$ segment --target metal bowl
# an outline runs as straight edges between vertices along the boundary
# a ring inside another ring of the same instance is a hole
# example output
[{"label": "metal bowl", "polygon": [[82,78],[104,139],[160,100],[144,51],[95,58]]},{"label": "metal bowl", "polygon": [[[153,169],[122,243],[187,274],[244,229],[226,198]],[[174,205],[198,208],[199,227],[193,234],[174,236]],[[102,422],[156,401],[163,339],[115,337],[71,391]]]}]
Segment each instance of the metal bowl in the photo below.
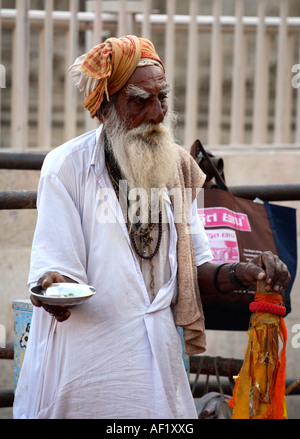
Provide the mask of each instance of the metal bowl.
[{"label": "metal bowl", "polygon": [[49,305],[65,307],[67,308],[73,306],[78,305],[93,296],[96,292],[95,288],[91,286],[87,285],[83,285],[74,283],[55,283],[46,289],[45,289],[40,286],[35,286],[30,289],[30,293],[40,301],[41,303]]}]

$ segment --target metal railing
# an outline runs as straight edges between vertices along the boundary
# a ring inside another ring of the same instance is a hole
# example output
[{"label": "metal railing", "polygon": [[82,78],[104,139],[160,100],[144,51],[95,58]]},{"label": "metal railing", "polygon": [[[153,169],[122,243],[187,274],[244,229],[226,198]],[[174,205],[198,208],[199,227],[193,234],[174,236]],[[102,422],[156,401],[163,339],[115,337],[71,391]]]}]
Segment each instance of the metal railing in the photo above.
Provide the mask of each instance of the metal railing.
[{"label": "metal railing", "polygon": [[[68,11],[54,11],[54,0],[45,0],[44,10],[31,10],[29,0],[16,0],[16,9],[0,9],[0,32],[12,40],[12,59],[3,61],[7,75],[11,75],[6,90],[2,90],[2,98],[10,102],[1,115],[5,120],[1,146],[17,151],[39,150],[46,151],[94,126],[94,122],[85,116],[80,103],[81,99],[69,79],[67,68],[77,56],[107,37],[133,33],[151,39],[157,44],[166,67],[168,81],[173,84],[176,100],[170,97],[170,106],[180,113],[180,142],[189,146],[194,138],[201,137],[206,145],[233,144],[300,144],[300,93],[296,93],[291,83],[300,62],[300,18],[289,16],[289,5],[287,0],[278,0],[277,16],[267,16],[267,0],[257,1],[256,16],[247,16],[245,0],[235,0],[234,15],[226,16],[221,0],[211,1],[211,15],[200,15],[200,0],[189,0],[186,14],[176,12],[176,0],[167,0],[160,2],[163,13],[152,11],[152,0],[85,1],[85,11],[79,11],[79,0],[70,0]],[[30,46],[38,59],[37,67],[31,68],[29,52]],[[228,103],[224,106],[224,86],[226,90]],[[226,58],[232,59],[231,66],[226,65]],[[64,72],[62,77],[56,78],[57,71]],[[59,33],[61,42],[56,45],[56,39]],[[180,44],[178,35],[186,42]],[[29,77],[36,76],[36,83]]]},{"label": "metal railing", "polygon": [[[300,184],[266,184],[264,185],[250,185],[228,186],[228,189],[236,196],[252,200],[258,198],[264,201],[300,201]],[[10,191],[0,191],[0,210],[27,209],[36,209],[37,190],[12,190]],[[0,169],[16,169],[39,170],[44,159],[44,155],[24,154],[10,154],[0,153]],[[9,160],[11,156],[12,161]]]},{"label": "metal railing", "polygon": [[[263,201],[296,201],[300,200],[300,184],[279,184],[277,185],[252,185],[232,186],[228,186],[228,189],[236,196],[253,200],[257,197]],[[29,209],[35,209],[36,207],[37,191],[23,190],[14,190],[10,191],[0,191],[0,210]]]},{"label": "metal railing", "polygon": [[[264,201],[296,201],[300,200],[300,184],[267,184],[263,185],[250,185],[228,186],[228,189],[236,196],[243,198],[252,199],[258,198]],[[0,153],[0,169],[36,170],[40,170],[44,161],[46,154],[21,153]],[[37,190],[13,190],[11,191],[0,191],[0,210],[27,209],[36,209]]]}]

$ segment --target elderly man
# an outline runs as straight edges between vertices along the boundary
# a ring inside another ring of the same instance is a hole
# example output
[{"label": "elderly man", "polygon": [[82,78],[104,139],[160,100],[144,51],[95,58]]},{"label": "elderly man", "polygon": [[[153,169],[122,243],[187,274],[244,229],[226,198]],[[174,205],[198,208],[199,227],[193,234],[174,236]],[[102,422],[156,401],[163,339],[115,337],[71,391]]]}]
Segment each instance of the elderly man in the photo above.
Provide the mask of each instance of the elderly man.
[{"label": "elderly man", "polygon": [[151,42],[134,36],[126,36],[120,39],[111,38],[76,60],[70,71],[73,81],[85,95],[84,107],[102,123],[99,128],[70,141],[50,152],[44,163],[38,190],[38,219],[33,243],[29,285],[40,284],[46,289],[54,282],[71,282],[93,285],[98,293],[82,304],[69,310],[44,305],[32,298],[34,309],[28,345],[15,397],[14,417],[21,418],[193,418],[197,416],[182,358],[182,345],[176,326],[183,326],[186,350],[190,354],[205,352],[205,326],[199,291],[225,293],[234,289],[236,282],[246,287],[261,279],[266,279],[271,287],[281,292],[289,281],[289,274],[285,265],[270,253],[265,253],[250,263],[240,263],[235,268],[228,264],[218,268],[211,262],[212,256],[204,230],[195,212],[197,191],[206,178],[187,152],[175,145],[167,111],[167,97],[169,86],[166,81],[164,67]]}]

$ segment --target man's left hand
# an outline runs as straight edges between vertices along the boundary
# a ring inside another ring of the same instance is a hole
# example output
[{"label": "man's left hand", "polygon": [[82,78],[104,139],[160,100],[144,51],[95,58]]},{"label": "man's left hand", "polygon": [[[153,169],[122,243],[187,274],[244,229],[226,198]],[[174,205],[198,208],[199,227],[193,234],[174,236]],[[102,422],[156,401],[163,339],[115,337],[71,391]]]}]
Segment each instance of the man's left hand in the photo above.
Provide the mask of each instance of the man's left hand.
[{"label": "man's left hand", "polygon": [[266,284],[266,291],[273,291],[280,294],[284,297],[284,291],[291,279],[289,271],[286,265],[280,260],[278,256],[269,251],[267,251],[256,257],[249,262],[245,263],[239,263],[236,268],[236,276],[244,285],[252,285],[256,283],[256,281],[265,280]]}]

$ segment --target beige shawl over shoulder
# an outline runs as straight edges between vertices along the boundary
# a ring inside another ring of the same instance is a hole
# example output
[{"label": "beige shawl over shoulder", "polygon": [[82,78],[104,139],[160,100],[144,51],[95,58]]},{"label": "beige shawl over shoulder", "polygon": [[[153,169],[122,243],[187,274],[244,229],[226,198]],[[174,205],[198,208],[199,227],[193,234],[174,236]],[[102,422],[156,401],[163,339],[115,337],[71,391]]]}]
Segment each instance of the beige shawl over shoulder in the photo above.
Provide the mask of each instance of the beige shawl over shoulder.
[{"label": "beige shawl over shoulder", "polygon": [[181,216],[182,220],[178,221],[179,217],[175,217],[175,222],[178,238],[177,250],[178,268],[178,300],[176,308],[175,323],[183,328],[186,353],[192,355],[204,352],[206,348],[206,340],[204,318],[197,278],[197,270],[192,239],[192,235],[189,232],[189,214],[191,205],[205,181],[205,175],[188,152],[178,146],[179,160],[178,171],[168,186],[169,188],[174,210],[179,207],[174,205],[176,197],[172,197],[172,189],[180,190],[183,198],[187,203],[188,208],[185,215],[183,208]]}]

